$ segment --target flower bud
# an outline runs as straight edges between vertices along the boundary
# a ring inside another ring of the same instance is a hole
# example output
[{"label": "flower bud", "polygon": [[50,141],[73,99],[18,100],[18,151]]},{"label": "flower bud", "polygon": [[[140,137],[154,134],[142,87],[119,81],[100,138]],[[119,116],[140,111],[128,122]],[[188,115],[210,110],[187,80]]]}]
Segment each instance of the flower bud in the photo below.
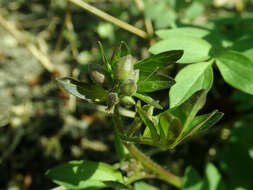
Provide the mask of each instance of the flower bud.
[{"label": "flower bud", "polygon": [[116,65],[114,76],[116,81],[122,82],[130,78],[133,74],[134,70],[134,66],[133,59],[131,55],[127,55],[127,56],[122,57]]},{"label": "flower bud", "polygon": [[136,92],[137,88],[137,84],[136,83],[133,79],[129,79],[127,80],[121,84],[120,89],[121,93],[125,95],[131,96],[132,95]]},{"label": "flower bud", "polygon": [[120,102],[124,105],[128,107],[130,107],[134,105],[135,105],[136,102],[135,101],[131,96],[123,96],[120,98]]},{"label": "flower bud", "polygon": [[110,92],[107,97],[106,103],[109,111],[111,109],[114,108],[112,107],[119,103],[119,99],[118,94],[114,92]]},{"label": "flower bud", "polygon": [[102,66],[101,66],[97,64],[90,64],[89,67],[89,75],[91,79],[95,84],[99,84],[100,85],[104,84],[104,83],[106,79],[105,75],[105,71],[103,70]]}]

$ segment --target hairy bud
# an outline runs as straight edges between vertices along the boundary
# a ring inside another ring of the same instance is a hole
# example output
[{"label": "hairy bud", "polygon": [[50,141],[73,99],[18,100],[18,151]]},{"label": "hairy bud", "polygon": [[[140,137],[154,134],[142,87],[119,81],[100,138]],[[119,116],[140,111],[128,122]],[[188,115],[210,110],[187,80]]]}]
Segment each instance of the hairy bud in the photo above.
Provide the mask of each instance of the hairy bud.
[{"label": "hairy bud", "polygon": [[102,68],[103,67],[97,64],[90,64],[89,67],[89,75],[92,81],[96,84],[97,84],[101,85],[105,83],[106,77],[104,69]]},{"label": "hairy bud", "polygon": [[130,96],[134,94],[137,90],[137,85],[135,81],[136,80],[130,79],[129,79],[125,81],[121,84],[120,89],[120,90],[122,94]]},{"label": "hairy bud", "polygon": [[122,57],[116,65],[114,76],[116,81],[122,82],[128,79],[133,75],[134,71],[134,66],[133,59],[131,55],[127,55],[127,56]]}]

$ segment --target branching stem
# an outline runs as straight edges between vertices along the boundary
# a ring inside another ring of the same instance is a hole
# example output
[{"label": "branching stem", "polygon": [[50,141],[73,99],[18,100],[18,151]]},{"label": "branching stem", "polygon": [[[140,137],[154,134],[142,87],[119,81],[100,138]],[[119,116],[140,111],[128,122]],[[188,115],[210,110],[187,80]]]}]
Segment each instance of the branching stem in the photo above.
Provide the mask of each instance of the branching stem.
[{"label": "branching stem", "polygon": [[[133,157],[138,160],[143,164],[143,166],[149,169],[154,172],[155,175],[156,173],[156,178],[163,180],[173,185],[178,188],[181,188],[182,186],[182,179],[166,170],[152,160],[139,150],[138,149],[137,147],[132,144],[127,143],[123,142],[125,146]],[[118,107],[116,105],[114,115],[113,113],[115,127],[116,127],[119,132],[122,133],[124,132],[124,129],[122,125],[122,121],[118,111],[117,112]]]}]

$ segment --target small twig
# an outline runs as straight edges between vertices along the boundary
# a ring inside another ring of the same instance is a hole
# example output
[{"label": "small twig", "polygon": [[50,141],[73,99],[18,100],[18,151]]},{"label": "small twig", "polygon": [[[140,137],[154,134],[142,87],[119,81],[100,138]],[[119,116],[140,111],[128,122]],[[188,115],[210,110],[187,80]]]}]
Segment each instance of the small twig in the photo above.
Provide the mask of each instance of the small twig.
[{"label": "small twig", "polygon": [[131,25],[116,18],[104,12],[89,4],[83,1],[79,0],[69,0],[69,1],[95,15],[105,20],[114,24],[115,25],[119,26],[119,27],[124,29],[132,33],[145,39],[148,37],[148,34],[144,31]]},{"label": "small twig", "polygon": [[23,33],[18,30],[11,24],[0,15],[0,25],[14,37],[19,43],[23,45],[31,52],[33,56],[39,60],[39,61],[43,66],[43,67],[51,73],[55,72],[56,70],[54,66],[48,58],[48,57],[43,54],[33,43],[29,42]]}]

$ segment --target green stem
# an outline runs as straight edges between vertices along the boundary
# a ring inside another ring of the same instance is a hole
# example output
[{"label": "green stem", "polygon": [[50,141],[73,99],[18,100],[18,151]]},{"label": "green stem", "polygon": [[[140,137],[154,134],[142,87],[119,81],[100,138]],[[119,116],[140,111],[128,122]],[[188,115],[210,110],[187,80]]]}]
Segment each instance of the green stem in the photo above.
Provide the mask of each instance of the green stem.
[{"label": "green stem", "polygon": [[169,172],[153,161],[139,150],[132,144],[126,144],[126,143],[124,144],[133,157],[134,157],[142,163],[143,165],[144,166],[152,171],[157,174],[157,178],[161,179],[175,186],[176,187],[181,188],[182,186],[182,179],[179,177]]},{"label": "green stem", "polygon": [[127,137],[131,137],[140,126],[141,124],[140,118],[135,118],[129,129],[127,133]]},{"label": "green stem", "polygon": [[144,179],[149,179],[158,178],[154,175],[145,173],[146,174],[140,175],[135,175],[127,178],[126,185],[129,185],[137,181]]},{"label": "green stem", "polygon": [[[178,188],[181,188],[182,186],[182,179],[179,177],[169,172],[153,161],[143,153],[139,150],[133,144],[129,144],[124,142],[123,143],[133,157],[138,160],[143,164],[143,166],[149,169],[154,172],[157,176],[156,177],[169,183],[173,185]],[[121,118],[118,111],[118,107],[116,106],[114,111],[115,111],[113,115],[115,127],[122,133],[124,132],[124,131]]]}]

